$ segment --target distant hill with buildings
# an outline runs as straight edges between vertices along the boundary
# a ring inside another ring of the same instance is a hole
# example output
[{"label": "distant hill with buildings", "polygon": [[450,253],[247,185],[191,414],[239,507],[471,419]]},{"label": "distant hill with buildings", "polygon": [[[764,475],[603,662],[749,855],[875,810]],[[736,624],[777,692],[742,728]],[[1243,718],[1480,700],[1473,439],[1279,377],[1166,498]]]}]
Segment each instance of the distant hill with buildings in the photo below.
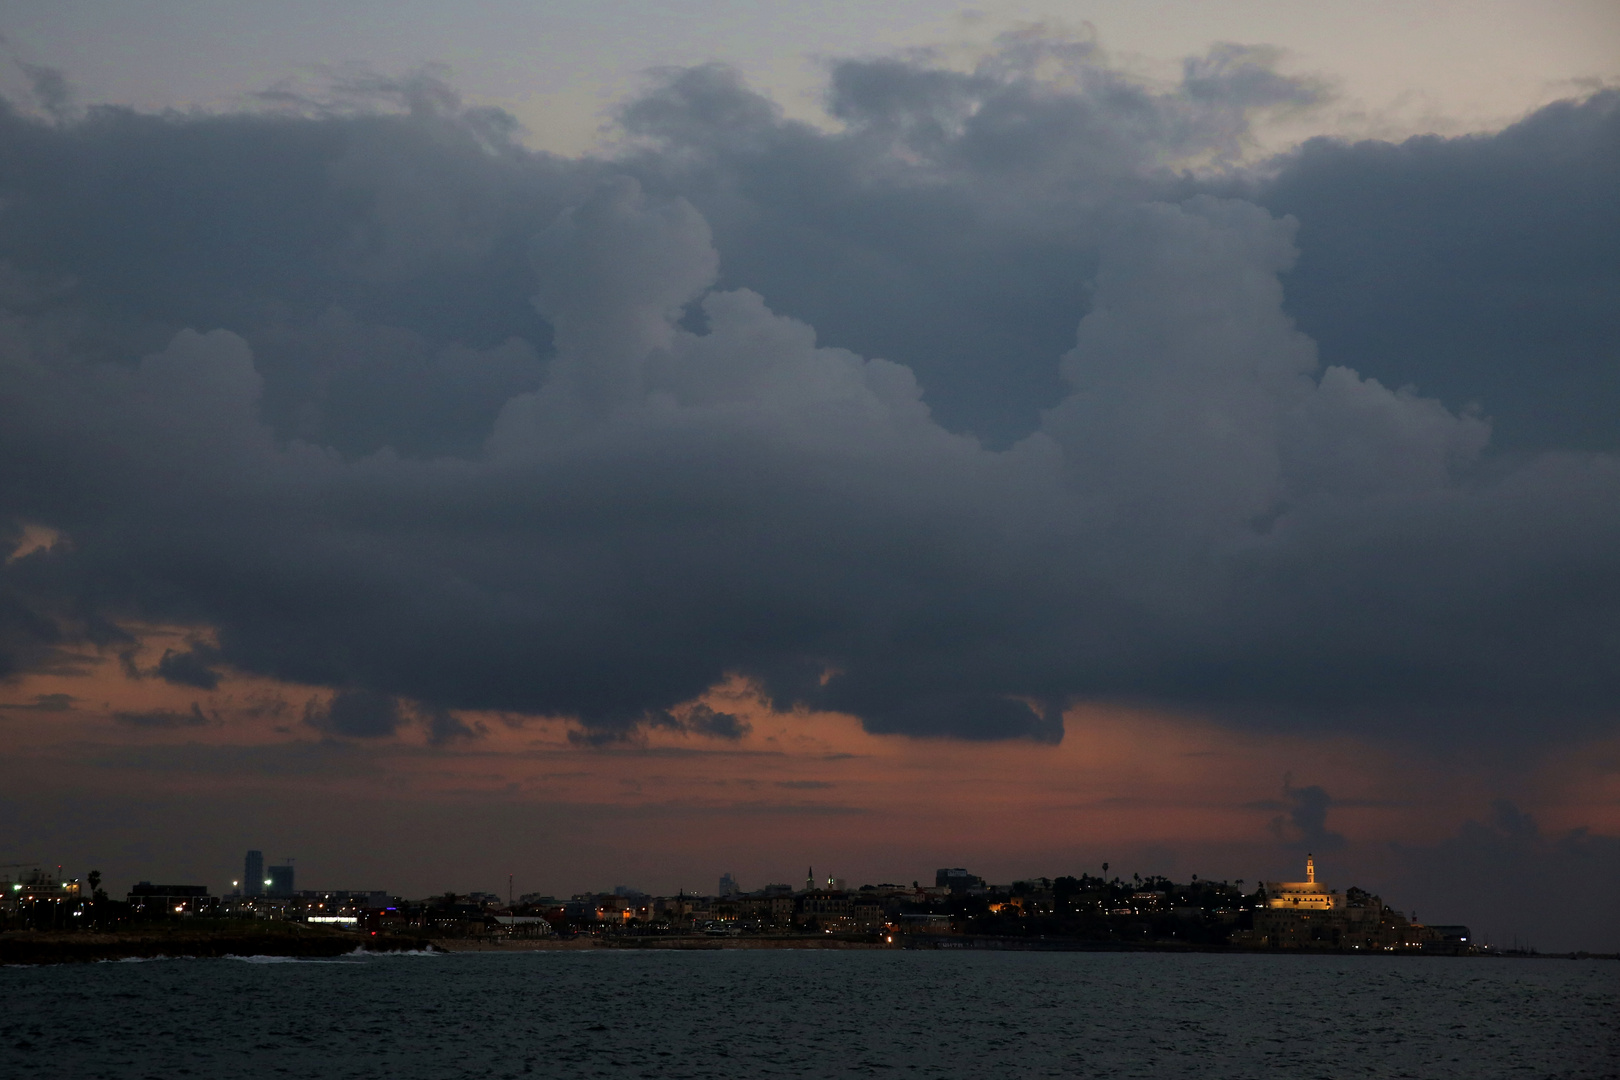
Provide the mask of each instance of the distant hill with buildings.
[{"label": "distant hill with buildings", "polygon": [[[27,962],[23,940],[40,935],[123,935],[147,950],[176,944],[181,927],[194,931],[199,956],[245,946],[235,939],[262,937],[252,948],[329,949],[340,943],[410,947],[414,945],[546,947],[573,945],[659,946],[706,941],[764,946],[813,940],[883,947],[1029,947],[1302,950],[1378,953],[1480,954],[1491,952],[1462,925],[1422,925],[1361,888],[1335,890],[1317,880],[1314,860],[1308,857],[1303,881],[1261,881],[1249,892],[1241,880],[1175,882],[1163,877],[1062,876],[993,884],[963,868],[941,868],[931,883],[853,885],[808,871],[802,889],[781,882],[748,891],[728,872],[713,895],[654,896],[621,885],[611,893],[582,893],[563,899],[535,894],[502,898],[490,893],[452,894],[408,900],[377,890],[294,890],[291,865],[266,868],[257,850],[245,859],[247,875],[221,896],[201,884],[136,884],[120,902],[107,896],[94,872],[82,883],[35,869],[0,883],[0,962]],[[85,956],[112,948],[105,940]]]}]

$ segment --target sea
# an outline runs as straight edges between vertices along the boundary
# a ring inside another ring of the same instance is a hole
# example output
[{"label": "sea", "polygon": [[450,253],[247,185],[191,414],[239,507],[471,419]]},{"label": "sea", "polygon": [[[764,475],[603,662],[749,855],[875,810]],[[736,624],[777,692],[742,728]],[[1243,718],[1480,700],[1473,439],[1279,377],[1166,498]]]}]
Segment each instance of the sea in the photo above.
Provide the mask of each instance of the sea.
[{"label": "sea", "polygon": [[754,1077],[1063,1078],[1470,1078],[1620,1078],[1620,961],[1125,953],[782,950],[598,950],[494,954],[359,955],[329,960],[268,958],[174,959],[0,969],[0,1076],[95,1078],[262,1077],[363,1078],[557,1077],[750,1078]]}]

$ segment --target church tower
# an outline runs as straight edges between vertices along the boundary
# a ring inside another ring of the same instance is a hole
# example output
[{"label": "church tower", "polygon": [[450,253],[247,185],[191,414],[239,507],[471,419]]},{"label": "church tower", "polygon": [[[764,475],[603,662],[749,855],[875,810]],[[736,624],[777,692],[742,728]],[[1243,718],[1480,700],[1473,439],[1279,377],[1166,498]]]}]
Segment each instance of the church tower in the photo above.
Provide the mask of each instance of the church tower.
[{"label": "church tower", "polygon": [[1315,910],[1320,911],[1337,910],[1343,906],[1344,900],[1341,894],[1329,889],[1317,880],[1313,855],[1307,854],[1305,880],[1296,882],[1262,882],[1266,897],[1266,907],[1306,911]]}]

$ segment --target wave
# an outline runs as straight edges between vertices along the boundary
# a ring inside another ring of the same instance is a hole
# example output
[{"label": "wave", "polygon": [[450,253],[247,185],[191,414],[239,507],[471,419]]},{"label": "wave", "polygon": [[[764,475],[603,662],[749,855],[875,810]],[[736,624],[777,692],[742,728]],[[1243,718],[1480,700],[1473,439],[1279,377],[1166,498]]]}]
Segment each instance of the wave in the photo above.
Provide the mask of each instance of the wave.
[{"label": "wave", "polygon": [[353,965],[355,960],[337,958],[270,955],[257,954],[259,955],[228,955],[220,958],[255,964],[277,964],[288,963],[311,964],[334,964]]}]

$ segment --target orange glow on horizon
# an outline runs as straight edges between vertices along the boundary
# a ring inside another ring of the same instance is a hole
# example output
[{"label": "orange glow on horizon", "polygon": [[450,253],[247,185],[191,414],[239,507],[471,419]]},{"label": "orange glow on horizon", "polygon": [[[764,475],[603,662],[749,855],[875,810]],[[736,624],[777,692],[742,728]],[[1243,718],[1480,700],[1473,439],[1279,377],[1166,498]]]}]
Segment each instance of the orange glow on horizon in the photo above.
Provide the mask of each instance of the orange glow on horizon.
[{"label": "orange glow on horizon", "polygon": [[[698,701],[742,720],[749,729],[735,740],[656,727],[604,746],[587,745],[569,719],[463,712],[481,736],[432,747],[425,724],[411,721],[383,739],[332,739],[304,723],[305,705],[332,692],[228,672],[212,692],[129,675],[117,658],[86,653],[78,670],[26,677],[3,689],[0,723],[14,766],[56,789],[140,790],[160,779],[163,791],[205,797],[251,793],[444,805],[500,804],[605,821],[634,812],[651,842],[675,847],[702,843],[707,828],[737,851],[831,851],[862,865],[885,865],[901,850],[994,852],[1008,865],[1034,871],[1060,852],[1131,846],[1144,850],[1277,844],[1288,826],[1281,798],[1284,777],[1324,787],[1334,798],[1328,827],[1351,841],[1437,843],[1501,794],[1471,770],[1437,770],[1436,758],[1399,746],[1350,737],[1244,732],[1190,716],[1107,705],[1076,705],[1065,712],[1066,734],[1059,745],[874,735],[847,715],[775,709],[739,677],[712,688]],[[1519,778],[1515,798],[1549,831],[1586,826],[1597,832],[1620,832],[1620,739],[1554,754]],[[166,648],[183,649],[190,635],[174,628],[144,627],[133,668],[149,673]]]}]

